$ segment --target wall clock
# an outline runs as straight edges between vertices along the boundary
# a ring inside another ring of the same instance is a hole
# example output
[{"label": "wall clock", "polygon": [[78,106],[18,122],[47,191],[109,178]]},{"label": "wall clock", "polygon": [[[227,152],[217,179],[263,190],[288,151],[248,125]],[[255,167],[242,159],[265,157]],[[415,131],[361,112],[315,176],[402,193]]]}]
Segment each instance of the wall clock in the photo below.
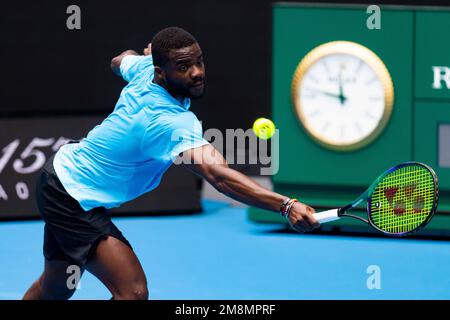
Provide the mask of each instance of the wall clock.
[{"label": "wall clock", "polygon": [[299,120],[311,138],[324,147],[338,151],[345,151],[356,150],[365,146],[372,142],[382,133],[388,122],[392,112],[394,97],[393,83],[388,70],[382,60],[371,50],[355,42],[343,41],[335,41],[320,45],[308,53],[299,63],[294,74],[292,84],[292,97],[295,110]]}]

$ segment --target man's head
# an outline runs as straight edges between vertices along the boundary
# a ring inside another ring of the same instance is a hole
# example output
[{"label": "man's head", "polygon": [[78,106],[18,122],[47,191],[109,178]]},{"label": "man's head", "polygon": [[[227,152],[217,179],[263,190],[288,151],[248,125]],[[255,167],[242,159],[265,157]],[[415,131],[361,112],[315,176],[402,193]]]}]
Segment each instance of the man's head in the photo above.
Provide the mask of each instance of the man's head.
[{"label": "man's head", "polygon": [[204,91],[205,77],[205,70],[201,48],[195,38],[189,32],[177,27],[169,27],[158,32],[152,40],[152,51],[153,61],[155,68],[155,82],[162,85],[174,96],[178,98],[180,97],[199,98],[203,95]]}]

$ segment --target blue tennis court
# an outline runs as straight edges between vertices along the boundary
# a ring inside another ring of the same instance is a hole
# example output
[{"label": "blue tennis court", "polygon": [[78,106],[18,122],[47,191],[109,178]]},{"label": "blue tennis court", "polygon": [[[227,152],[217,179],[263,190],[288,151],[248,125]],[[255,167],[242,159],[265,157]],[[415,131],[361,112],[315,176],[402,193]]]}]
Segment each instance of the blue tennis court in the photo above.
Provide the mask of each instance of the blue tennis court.
[{"label": "blue tennis court", "polygon": [[[132,244],[146,271],[151,299],[366,299],[450,299],[450,278],[448,274],[450,259],[447,241],[359,237],[317,234],[298,234],[282,232],[279,224],[257,224],[247,219],[247,208],[235,207],[220,201],[204,200],[204,212],[196,214],[175,216],[115,218],[115,222]],[[41,272],[43,267],[42,247],[43,223],[39,221],[7,222],[0,224],[0,299],[19,299]],[[110,294],[96,278],[85,272],[79,288],[72,299],[110,299]],[[378,266],[380,273],[380,289],[368,289],[367,281],[370,276],[367,272],[368,266]]]}]

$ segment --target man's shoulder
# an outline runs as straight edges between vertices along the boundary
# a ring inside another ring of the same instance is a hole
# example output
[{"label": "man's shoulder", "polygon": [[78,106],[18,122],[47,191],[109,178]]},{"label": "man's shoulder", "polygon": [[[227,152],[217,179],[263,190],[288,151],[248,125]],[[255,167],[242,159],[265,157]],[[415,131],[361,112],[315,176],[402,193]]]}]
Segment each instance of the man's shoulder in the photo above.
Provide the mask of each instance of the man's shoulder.
[{"label": "man's shoulder", "polygon": [[153,59],[151,55],[150,56],[132,55],[127,55],[122,59],[120,67],[120,70],[122,74],[127,72],[131,70],[132,71],[137,71],[147,67],[153,66]]},{"label": "man's shoulder", "polygon": [[187,110],[185,111],[165,114],[161,117],[161,121],[176,127],[181,126],[185,126],[194,123],[198,122],[198,118],[196,116],[192,111]]},{"label": "man's shoulder", "polygon": [[130,56],[130,62],[126,61],[121,65],[121,73],[123,77],[128,83],[127,87],[131,87],[140,84],[143,80],[147,81],[148,79],[153,77],[154,71],[153,60],[145,56],[140,56],[133,61],[133,56]]},{"label": "man's shoulder", "polygon": [[146,114],[145,116],[146,130],[147,134],[156,132],[170,134],[174,131],[181,130],[196,131],[201,130],[201,125],[199,121],[193,112],[189,111],[180,112],[176,113],[164,113],[154,114],[145,110],[141,110]]}]

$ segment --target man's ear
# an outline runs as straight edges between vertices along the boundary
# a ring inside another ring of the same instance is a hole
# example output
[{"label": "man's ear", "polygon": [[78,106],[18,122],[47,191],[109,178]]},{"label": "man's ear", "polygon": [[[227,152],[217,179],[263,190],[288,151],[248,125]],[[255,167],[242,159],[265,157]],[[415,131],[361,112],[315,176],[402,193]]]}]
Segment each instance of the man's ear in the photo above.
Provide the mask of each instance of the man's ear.
[{"label": "man's ear", "polygon": [[155,66],[154,68],[155,72],[155,76],[156,75],[160,78],[165,79],[165,73],[163,69],[158,66]]},{"label": "man's ear", "polygon": [[160,74],[164,72],[163,71],[159,66],[155,66],[154,68],[156,73]]}]

